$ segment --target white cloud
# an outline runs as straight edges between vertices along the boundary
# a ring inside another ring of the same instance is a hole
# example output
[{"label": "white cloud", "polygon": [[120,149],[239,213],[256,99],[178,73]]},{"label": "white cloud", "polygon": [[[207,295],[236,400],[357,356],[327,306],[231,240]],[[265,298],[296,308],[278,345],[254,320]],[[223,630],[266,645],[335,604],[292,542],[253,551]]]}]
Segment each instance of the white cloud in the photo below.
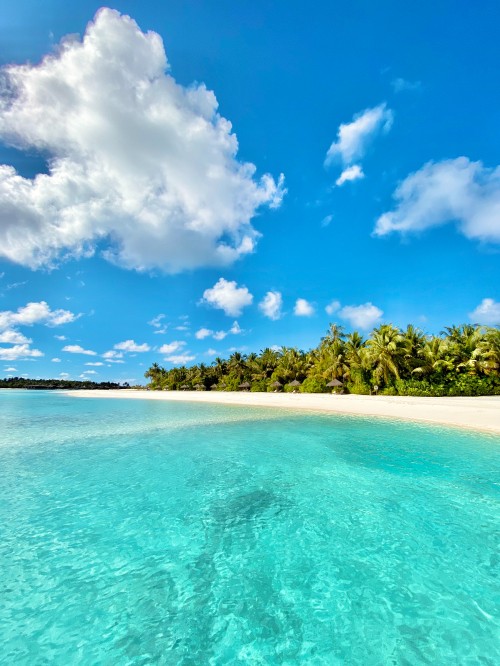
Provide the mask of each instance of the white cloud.
[{"label": "white cloud", "polygon": [[354,163],[354,165],[347,167],[336,180],[336,186],[342,186],[346,182],[362,179],[366,176],[365,175],[360,165]]},{"label": "white cloud", "polygon": [[79,376],[84,377],[86,375],[94,375],[99,374],[96,371],[92,370],[87,370],[89,371],[85,371]]},{"label": "white cloud", "polygon": [[333,162],[338,160],[345,165],[349,165],[364,156],[370,140],[374,138],[379,132],[388,132],[392,126],[394,115],[385,103],[376,107],[367,109],[355,115],[352,122],[340,125],[337,134],[337,141],[333,142],[328,150],[325,161],[325,166],[329,166]]},{"label": "white cloud", "polygon": [[385,213],[377,219],[374,235],[383,236],[396,231],[403,234],[419,232],[451,222],[455,222],[460,232],[468,238],[495,243],[500,242],[500,166],[489,170],[480,162],[471,162],[466,156],[451,160],[447,160],[437,163],[429,162],[418,171],[409,175],[398,187],[393,195],[397,203],[395,210]]},{"label": "white cloud", "polygon": [[211,356],[216,356],[218,353],[215,349],[211,348],[209,348],[205,353],[206,355]]},{"label": "white cloud", "polygon": [[66,340],[66,336],[62,335],[55,335],[54,338],[60,341],[64,341]]},{"label": "white cloud", "polygon": [[133,352],[137,353],[142,352],[147,352],[151,350],[150,346],[147,343],[139,344],[134,341],[129,339],[125,341],[118,343],[114,345],[114,349],[122,351],[131,353]]},{"label": "white cloud", "polygon": [[36,349],[32,349],[26,344],[21,344],[19,345],[14,345],[13,347],[5,348],[0,348],[0,360],[10,361],[28,359],[33,358],[40,357],[44,355],[41,351]]},{"label": "white cloud", "polygon": [[375,324],[379,322],[384,312],[370,302],[364,304],[356,306],[344,306],[339,312],[340,317],[346,320],[355,328],[367,329],[372,328]]},{"label": "white cloud", "polygon": [[180,331],[187,331],[189,330],[189,326],[187,325],[180,325],[176,327],[175,326],[175,330]]},{"label": "white cloud", "polygon": [[123,358],[123,353],[118,351],[110,350],[101,355],[103,356],[102,357],[108,360],[119,359]]},{"label": "white cloud", "polygon": [[174,341],[170,343],[162,345],[159,349],[159,353],[164,354],[171,354],[182,349],[186,345],[186,341]]},{"label": "white cloud", "polygon": [[63,372],[61,372],[59,376],[63,379],[66,379],[70,377],[69,373]]},{"label": "white cloud", "polygon": [[12,261],[33,268],[52,266],[63,256],[91,256],[100,242],[106,244],[105,258],[124,267],[145,270],[156,267],[172,272],[204,266],[228,265],[243,255],[253,251],[258,234],[250,223],[260,206],[278,207],[285,192],[282,175],[277,182],[268,173],[256,180],[254,164],[237,161],[238,142],[230,122],[219,114],[216,96],[201,83],[183,87],[170,74],[161,36],[153,32],[143,33],[132,19],[105,7],[88,26],[83,41],[73,37],[62,42],[57,52],[44,58],[40,64],[10,65],[3,68],[4,83],[0,103],[0,138],[17,146],[48,155],[48,173],[25,179],[12,166],[0,165],[0,254]]},{"label": "white cloud", "polygon": [[40,302],[31,302],[24,306],[19,308],[16,312],[7,310],[0,312],[0,330],[6,329],[12,326],[30,326],[34,324],[42,324],[52,327],[72,322],[80,316],[69,311],[61,309],[52,310],[44,300]]},{"label": "white cloud", "polygon": [[487,325],[500,325],[500,302],[496,302],[490,298],[484,298],[478,306],[469,315],[470,319],[475,323]]},{"label": "white cloud", "polygon": [[305,299],[299,297],[296,301],[294,309],[294,314],[297,316],[303,316],[308,317],[313,315],[315,311],[314,306],[309,302]]},{"label": "white cloud", "polygon": [[51,362],[57,363],[61,362],[61,359],[56,357],[55,357],[51,359]]},{"label": "white cloud", "polygon": [[4,369],[4,372],[14,372],[18,370],[14,367],[8,367]]},{"label": "white cloud", "polygon": [[341,307],[341,303],[336,300],[332,300],[325,308],[325,310],[327,314],[331,315],[338,311]]},{"label": "white cloud", "polygon": [[[148,322],[149,325],[157,329],[161,329],[162,332],[166,332],[165,331],[168,326],[164,323],[161,321],[165,319],[165,314],[160,314],[156,316],[152,319],[152,320]],[[157,332],[159,331],[154,331]]]},{"label": "white cloud", "polygon": [[174,355],[169,356],[165,358],[166,361],[171,363],[175,365],[184,365],[195,359],[196,357],[187,353],[186,354]]},{"label": "white cloud", "polygon": [[79,345],[66,345],[68,346],[63,347],[62,351],[70,353],[88,355],[93,356],[97,355],[95,351],[89,350],[83,348]]},{"label": "white cloud", "polygon": [[228,333],[227,331],[221,330],[214,333],[213,338],[218,341],[220,341],[227,337]]},{"label": "white cloud", "polygon": [[7,329],[0,333],[0,343],[15,344],[29,344],[33,341],[28,338],[18,331],[11,329]]},{"label": "white cloud", "polygon": [[202,340],[207,337],[213,335],[213,331],[209,329],[205,328],[201,328],[195,333],[195,337],[200,340]]},{"label": "white cloud", "polygon": [[237,335],[243,333],[243,329],[240,327],[238,322],[236,321],[234,321],[229,331],[230,334]]},{"label": "white cloud", "polygon": [[261,302],[259,304],[259,308],[264,315],[265,316],[272,320],[276,320],[281,319],[283,302],[282,295],[279,291],[268,291]]},{"label": "white cloud", "polygon": [[93,366],[97,367],[100,366],[104,366],[104,363],[102,362],[88,362],[84,364],[86,365],[84,366]]},{"label": "white cloud", "polygon": [[321,222],[321,227],[326,227],[330,225],[334,218],[334,216],[330,214],[324,217]]},{"label": "white cloud", "polygon": [[244,308],[253,302],[253,296],[245,286],[238,287],[236,281],[228,281],[221,277],[216,284],[212,288],[205,290],[201,302],[218,309],[222,309],[227,316],[239,316]]}]

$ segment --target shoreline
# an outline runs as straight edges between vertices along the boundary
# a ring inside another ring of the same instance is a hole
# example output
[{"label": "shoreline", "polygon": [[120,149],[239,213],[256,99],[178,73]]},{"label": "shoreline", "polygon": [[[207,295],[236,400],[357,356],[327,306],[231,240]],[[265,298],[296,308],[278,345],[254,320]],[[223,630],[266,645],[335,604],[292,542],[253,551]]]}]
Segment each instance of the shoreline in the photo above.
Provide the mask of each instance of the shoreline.
[{"label": "shoreline", "polygon": [[122,389],[118,390],[85,390],[65,391],[65,394],[76,397],[137,399],[190,402],[289,409],[333,413],[345,415],[383,418],[457,427],[464,429],[480,431],[492,434],[500,434],[500,396],[452,397],[379,396],[314,394],[231,392],[168,391],[149,391],[133,389]]}]

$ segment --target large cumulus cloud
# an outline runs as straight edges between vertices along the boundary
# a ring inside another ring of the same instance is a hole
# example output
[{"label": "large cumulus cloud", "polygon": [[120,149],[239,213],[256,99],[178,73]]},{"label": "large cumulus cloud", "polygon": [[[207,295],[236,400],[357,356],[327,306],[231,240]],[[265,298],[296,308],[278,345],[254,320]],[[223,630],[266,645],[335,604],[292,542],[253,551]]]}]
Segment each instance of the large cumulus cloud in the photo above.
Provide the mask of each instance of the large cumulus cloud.
[{"label": "large cumulus cloud", "polygon": [[284,192],[282,175],[277,182],[268,173],[256,180],[254,165],[237,161],[238,142],[229,122],[218,113],[216,96],[201,83],[183,88],[168,72],[168,65],[161,37],[153,32],[143,33],[132,19],[109,9],[102,9],[88,26],[83,39],[69,38],[63,41],[55,54],[47,56],[39,65],[12,65],[3,69],[0,87],[0,139],[21,149],[35,149],[48,158],[48,173],[25,179],[9,165],[0,165],[0,254],[10,260],[34,268],[54,264],[65,255],[79,256],[92,254],[100,243],[106,257],[122,266],[142,270],[158,267],[170,272],[203,266],[228,264],[253,249],[258,235],[250,222],[260,206],[278,207]]}]

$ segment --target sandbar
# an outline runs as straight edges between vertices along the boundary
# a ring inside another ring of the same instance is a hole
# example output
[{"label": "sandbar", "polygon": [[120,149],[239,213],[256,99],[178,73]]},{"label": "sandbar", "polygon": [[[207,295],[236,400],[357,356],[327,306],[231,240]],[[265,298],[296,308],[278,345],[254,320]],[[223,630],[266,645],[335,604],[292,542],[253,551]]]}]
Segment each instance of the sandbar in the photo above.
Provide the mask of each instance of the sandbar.
[{"label": "sandbar", "polygon": [[500,396],[462,397],[426,397],[345,395],[293,393],[279,393],[196,391],[152,391],[129,389],[119,390],[74,390],[67,394],[80,397],[181,401],[287,409],[337,413],[347,415],[400,419],[465,428],[500,434]]}]

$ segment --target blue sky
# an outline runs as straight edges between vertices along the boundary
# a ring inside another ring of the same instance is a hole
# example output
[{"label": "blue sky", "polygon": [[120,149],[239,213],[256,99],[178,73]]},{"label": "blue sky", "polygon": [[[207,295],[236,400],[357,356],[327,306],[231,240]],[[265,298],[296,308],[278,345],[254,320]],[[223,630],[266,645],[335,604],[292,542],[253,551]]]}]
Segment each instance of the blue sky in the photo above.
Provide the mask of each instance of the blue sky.
[{"label": "blue sky", "polygon": [[433,334],[447,325],[471,321],[493,325],[500,321],[500,133],[498,128],[500,45],[497,34],[500,12],[498,2],[316,2],[216,2],[114,3],[109,11],[92,2],[21,2],[0,2],[0,328],[0,376],[63,377],[139,382],[150,363],[211,362],[215,355],[228,356],[232,350],[255,351],[274,345],[314,347],[332,320],[367,333],[378,323],[416,324]]}]

